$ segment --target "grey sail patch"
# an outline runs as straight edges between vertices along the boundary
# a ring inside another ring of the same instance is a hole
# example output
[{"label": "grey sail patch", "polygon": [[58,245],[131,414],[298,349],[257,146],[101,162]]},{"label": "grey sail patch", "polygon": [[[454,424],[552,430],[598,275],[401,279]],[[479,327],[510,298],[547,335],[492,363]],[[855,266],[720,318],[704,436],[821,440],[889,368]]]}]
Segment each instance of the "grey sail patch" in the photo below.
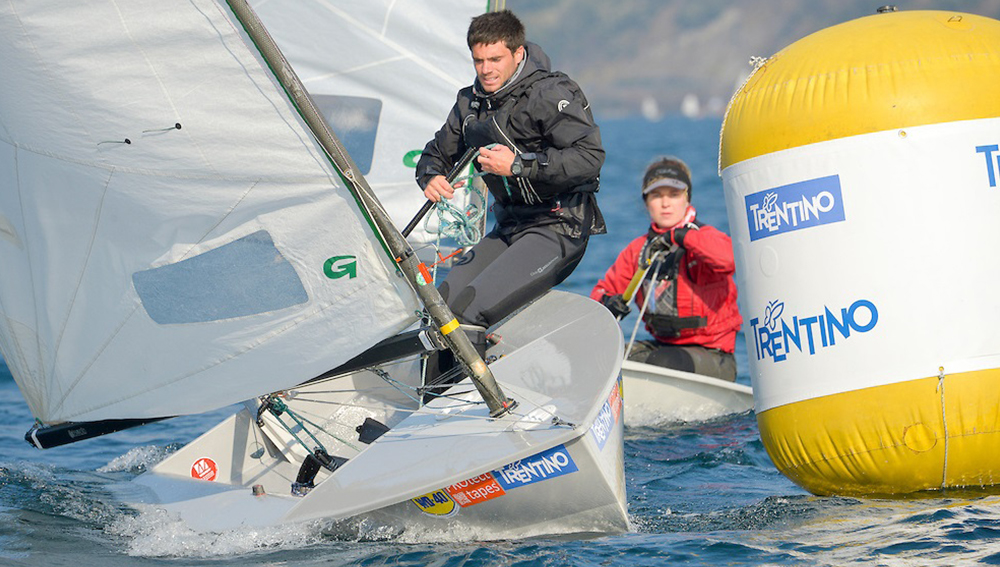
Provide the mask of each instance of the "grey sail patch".
[{"label": "grey sail patch", "polygon": [[329,126],[335,131],[363,175],[369,174],[373,161],[377,132],[383,103],[379,99],[366,97],[315,94],[313,99]]},{"label": "grey sail patch", "polygon": [[212,250],[179,262],[134,273],[132,279],[145,311],[158,324],[181,324],[200,323],[249,316],[273,311],[304,303],[308,300],[308,296],[294,268],[275,246],[271,236],[265,231],[259,231]]}]

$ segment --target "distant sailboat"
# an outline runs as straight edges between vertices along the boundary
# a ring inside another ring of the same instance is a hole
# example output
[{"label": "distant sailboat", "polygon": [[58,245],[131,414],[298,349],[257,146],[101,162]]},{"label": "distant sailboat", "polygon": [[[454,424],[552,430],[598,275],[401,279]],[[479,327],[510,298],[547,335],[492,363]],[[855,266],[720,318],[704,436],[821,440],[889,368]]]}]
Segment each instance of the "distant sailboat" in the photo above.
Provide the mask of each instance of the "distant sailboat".
[{"label": "distant sailboat", "polygon": [[701,115],[701,105],[698,96],[693,93],[687,93],[682,100],[680,108],[681,114],[686,117],[692,119],[699,118]]},{"label": "distant sailboat", "polygon": [[[325,519],[370,521],[403,529],[445,530],[454,525],[487,539],[571,532],[615,532],[627,530],[619,369],[624,344],[613,318],[597,303],[563,293],[550,293],[502,324],[487,367],[432,286],[422,280],[414,254],[376,198],[359,166],[326,124],[330,118],[310,95],[245,1],[192,0],[178,4],[147,0],[83,0],[71,3],[11,2],[0,11],[0,185],[0,349],[37,422],[25,437],[40,448],[75,442],[137,424],[244,403],[239,412],[137,478],[142,500],[172,512],[200,531]],[[444,396],[423,405],[419,357],[444,347],[454,351],[468,377]]]},{"label": "distant sailboat", "polygon": [[654,97],[650,96],[643,97],[640,107],[640,110],[642,115],[647,121],[656,122],[663,118],[663,114],[658,103]]}]

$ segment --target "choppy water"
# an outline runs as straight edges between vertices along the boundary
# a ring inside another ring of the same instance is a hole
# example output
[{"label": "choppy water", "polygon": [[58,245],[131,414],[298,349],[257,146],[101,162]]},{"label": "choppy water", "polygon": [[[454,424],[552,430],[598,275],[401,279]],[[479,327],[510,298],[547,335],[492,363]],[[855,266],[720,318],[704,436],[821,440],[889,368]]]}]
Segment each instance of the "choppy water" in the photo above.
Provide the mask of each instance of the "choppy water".
[{"label": "choppy water", "polygon": [[[359,526],[354,534],[333,533],[321,523],[301,528],[249,529],[214,535],[197,534],[152,509],[134,510],[122,504],[120,486],[233,411],[231,407],[205,415],[179,418],[48,451],[35,451],[22,438],[33,421],[6,367],[0,364],[0,529],[0,565],[52,566],[129,565],[283,566],[296,567],[349,565],[440,566],[755,565],[874,565],[891,566],[1000,564],[1000,498],[980,492],[953,492],[904,501],[813,497],[778,474],[763,449],[753,414],[735,415],[704,422],[663,424],[626,430],[625,459],[629,509],[635,529],[624,535],[581,540],[551,539],[484,543],[464,540],[461,533],[442,534],[435,540],[411,541],[406,534],[386,536],[372,526]],[[718,120],[669,119],[663,122],[615,121],[601,124],[608,154],[601,197],[611,234],[593,239],[585,261],[561,288],[585,294],[626,243],[646,229],[637,183],[645,164],[659,154],[677,154],[688,161],[695,173],[694,202],[702,219],[728,232],[721,183],[716,175]],[[738,342],[739,382],[748,383],[743,339]]]}]

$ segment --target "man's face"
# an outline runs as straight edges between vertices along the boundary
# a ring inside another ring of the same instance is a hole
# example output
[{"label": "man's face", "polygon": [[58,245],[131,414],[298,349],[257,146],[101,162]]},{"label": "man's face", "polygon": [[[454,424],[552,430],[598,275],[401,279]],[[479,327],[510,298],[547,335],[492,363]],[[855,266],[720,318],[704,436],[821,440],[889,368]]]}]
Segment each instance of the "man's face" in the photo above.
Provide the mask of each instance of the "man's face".
[{"label": "man's face", "polygon": [[513,52],[502,42],[488,44],[477,44],[471,47],[472,56],[478,79],[485,93],[495,93],[513,75],[524,56],[525,51],[523,45]]}]

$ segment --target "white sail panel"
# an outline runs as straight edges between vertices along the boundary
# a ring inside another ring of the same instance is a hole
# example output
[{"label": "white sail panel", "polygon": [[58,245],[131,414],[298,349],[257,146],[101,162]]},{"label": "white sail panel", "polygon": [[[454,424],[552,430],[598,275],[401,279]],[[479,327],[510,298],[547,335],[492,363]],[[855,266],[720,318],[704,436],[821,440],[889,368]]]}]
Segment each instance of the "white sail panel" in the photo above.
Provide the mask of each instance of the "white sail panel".
[{"label": "white sail panel", "polygon": [[[266,1],[255,2],[254,8],[278,44],[380,198],[397,227],[403,228],[426,201],[414,180],[414,168],[419,152],[441,125],[454,104],[457,90],[472,83],[475,73],[465,38],[469,21],[487,9],[486,0],[323,0],[310,2]],[[421,224],[408,238],[416,245],[433,241],[436,235],[427,233]],[[431,230],[437,230],[436,218],[431,214]]]},{"label": "white sail panel", "polygon": [[293,385],[335,366],[412,323],[418,304],[343,184],[227,8],[209,0],[183,2],[88,0],[70,3],[34,0],[7,2],[0,11],[0,205],[0,348],[34,415],[44,423],[196,413]]}]

